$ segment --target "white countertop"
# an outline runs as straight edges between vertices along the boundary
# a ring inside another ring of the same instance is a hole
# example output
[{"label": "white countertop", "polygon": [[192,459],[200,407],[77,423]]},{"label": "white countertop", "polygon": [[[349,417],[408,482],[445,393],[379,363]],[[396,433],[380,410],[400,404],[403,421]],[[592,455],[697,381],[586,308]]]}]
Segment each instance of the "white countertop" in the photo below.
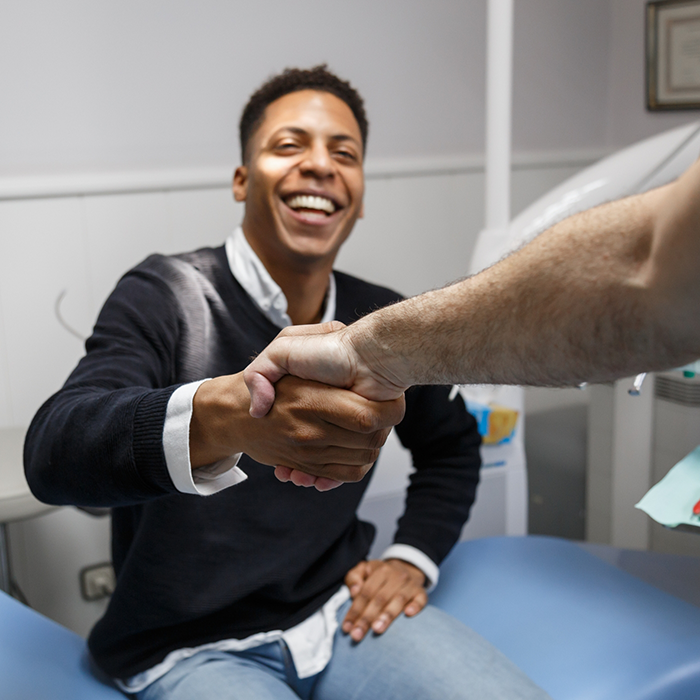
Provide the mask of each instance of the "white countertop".
[{"label": "white countertop", "polygon": [[23,464],[23,446],[26,428],[0,428],[0,522],[8,522],[36,516],[55,507],[40,502],[31,493],[24,475]]}]

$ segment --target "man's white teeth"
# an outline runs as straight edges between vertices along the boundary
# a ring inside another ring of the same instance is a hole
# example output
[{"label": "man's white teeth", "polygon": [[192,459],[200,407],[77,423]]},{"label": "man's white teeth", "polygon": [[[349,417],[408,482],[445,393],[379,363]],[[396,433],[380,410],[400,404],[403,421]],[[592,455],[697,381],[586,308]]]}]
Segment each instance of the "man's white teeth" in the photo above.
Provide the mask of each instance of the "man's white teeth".
[{"label": "man's white teeth", "polygon": [[333,202],[325,197],[309,195],[295,195],[287,201],[288,206],[293,209],[310,209],[322,211],[331,214],[335,212],[335,206]]}]

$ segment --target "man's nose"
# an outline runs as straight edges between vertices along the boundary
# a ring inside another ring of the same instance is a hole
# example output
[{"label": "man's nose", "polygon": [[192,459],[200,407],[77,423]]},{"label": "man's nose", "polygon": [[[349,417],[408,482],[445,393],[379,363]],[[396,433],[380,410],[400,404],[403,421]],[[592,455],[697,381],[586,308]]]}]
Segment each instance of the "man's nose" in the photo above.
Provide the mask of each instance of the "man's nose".
[{"label": "man's nose", "polygon": [[303,174],[311,175],[317,178],[326,178],[333,174],[334,170],[331,155],[326,145],[322,143],[316,142],[306,151],[305,157],[299,166]]}]

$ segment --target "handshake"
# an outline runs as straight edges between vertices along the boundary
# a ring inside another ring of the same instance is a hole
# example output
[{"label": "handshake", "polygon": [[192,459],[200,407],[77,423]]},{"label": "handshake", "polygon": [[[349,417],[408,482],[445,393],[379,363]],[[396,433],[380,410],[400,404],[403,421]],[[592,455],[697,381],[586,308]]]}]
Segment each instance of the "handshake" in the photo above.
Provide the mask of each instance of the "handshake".
[{"label": "handshake", "polygon": [[[279,464],[275,459],[275,474],[280,481],[290,481],[299,486],[312,486],[322,491],[362,479],[375,461],[392,427],[403,419],[405,407],[403,394],[408,385],[389,365],[378,361],[378,353],[369,351],[369,339],[362,332],[362,323],[348,328],[338,321],[319,325],[293,326],[284,330],[241,374],[250,394],[250,416],[267,429],[268,439],[280,441],[279,448],[284,451],[286,459]],[[259,455],[268,464],[273,455]]]}]

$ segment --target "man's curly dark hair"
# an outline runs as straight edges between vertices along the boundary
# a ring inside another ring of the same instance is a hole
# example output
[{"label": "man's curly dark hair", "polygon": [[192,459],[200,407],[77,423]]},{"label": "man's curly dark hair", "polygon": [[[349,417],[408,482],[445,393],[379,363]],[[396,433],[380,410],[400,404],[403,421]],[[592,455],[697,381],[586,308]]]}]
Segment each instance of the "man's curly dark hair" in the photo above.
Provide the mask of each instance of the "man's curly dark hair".
[{"label": "man's curly dark hair", "polygon": [[287,68],[281,73],[272,77],[252,94],[242,113],[239,125],[239,132],[242,162],[246,162],[248,155],[248,145],[251,137],[263,121],[266,107],[284,95],[297,91],[309,89],[327,92],[334,95],[346,103],[353,113],[360,129],[364,151],[366,147],[369,126],[361,96],[351,85],[328,70],[326,63],[309,69]]}]

